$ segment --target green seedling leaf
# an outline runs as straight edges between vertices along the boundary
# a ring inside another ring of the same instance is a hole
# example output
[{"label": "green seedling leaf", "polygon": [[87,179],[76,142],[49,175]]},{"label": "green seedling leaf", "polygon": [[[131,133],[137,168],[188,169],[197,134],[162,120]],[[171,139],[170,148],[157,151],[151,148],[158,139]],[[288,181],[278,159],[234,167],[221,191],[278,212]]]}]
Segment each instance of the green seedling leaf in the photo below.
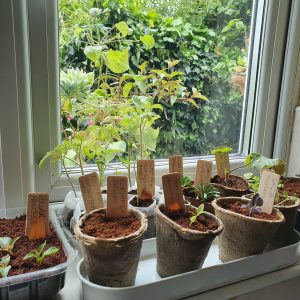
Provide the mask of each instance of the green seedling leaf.
[{"label": "green seedling leaf", "polygon": [[285,162],[277,158],[274,159],[268,158],[260,154],[256,153],[251,153],[246,157],[245,162],[246,167],[257,169],[257,170],[268,169],[272,168],[277,174],[282,175],[284,174],[285,168]]},{"label": "green seedling leaf", "polygon": [[140,39],[144,45],[147,50],[151,49],[153,48],[155,44],[155,40],[152,35],[143,35],[145,36],[141,36]]},{"label": "green seedling leaf", "polygon": [[190,176],[183,176],[181,180],[181,186],[183,187],[187,187],[191,186],[192,180]]},{"label": "green seedling leaf", "polygon": [[10,255],[6,255],[2,257],[0,261],[0,274],[2,278],[3,278],[7,277],[8,273],[11,268],[11,266],[9,266],[10,259]]},{"label": "green seedling leaf", "polygon": [[127,71],[130,67],[129,66],[129,53],[128,49],[127,49],[123,51],[119,51],[110,49],[109,51],[105,53],[106,62],[107,66],[112,72],[117,73],[123,73]]},{"label": "green seedling leaf", "polygon": [[206,184],[200,183],[199,185],[194,187],[193,190],[193,191],[198,198],[203,201],[211,201],[219,197],[220,197],[220,192],[211,184]]},{"label": "green seedling leaf", "polygon": [[212,153],[213,155],[217,153],[228,153],[232,151],[232,148],[230,147],[225,147],[219,146],[221,147],[217,147],[211,151],[211,155]]},{"label": "green seedling leaf", "polygon": [[13,249],[16,242],[20,237],[18,236],[13,239],[9,237],[0,237],[0,249],[3,251],[5,251],[11,254],[13,254]]},{"label": "green seedling leaf", "polygon": [[118,30],[119,30],[122,35],[123,38],[127,36],[128,34],[129,28],[126,22],[122,21],[116,24],[115,25]]},{"label": "green seedling leaf", "polygon": [[56,254],[59,250],[59,248],[55,247],[53,247],[53,246],[49,248],[42,254],[43,258],[47,256],[50,256]]},{"label": "green seedling leaf", "polygon": [[43,252],[43,248],[44,249],[46,245],[46,241],[44,241],[44,243],[39,246],[39,247],[31,252],[27,253],[23,258],[24,260],[33,258],[35,259],[37,263],[41,264],[45,258],[45,257],[56,254],[59,250],[59,248],[53,247],[48,248],[47,250]]},{"label": "green seedling leaf", "polygon": [[198,216],[204,213],[204,205],[203,203],[197,208],[196,213],[191,212],[194,214],[191,218],[190,216],[190,226],[195,222],[196,222]]}]

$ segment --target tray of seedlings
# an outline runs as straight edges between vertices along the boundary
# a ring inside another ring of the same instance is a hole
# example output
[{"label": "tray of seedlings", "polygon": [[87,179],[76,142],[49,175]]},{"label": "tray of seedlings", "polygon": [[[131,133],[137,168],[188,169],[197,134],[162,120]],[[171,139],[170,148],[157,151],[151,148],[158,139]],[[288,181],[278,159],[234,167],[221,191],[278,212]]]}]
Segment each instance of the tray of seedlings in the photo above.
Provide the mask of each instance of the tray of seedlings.
[{"label": "tray of seedlings", "polygon": [[0,211],[0,300],[10,300],[43,299],[54,296],[64,285],[65,272],[70,265],[75,259],[76,255],[76,251],[69,245],[61,229],[58,221],[53,211],[49,209],[49,198],[48,194],[42,193],[30,193],[28,196],[27,209],[23,208]]},{"label": "tray of seedlings", "polygon": [[[279,175],[269,172],[263,172],[258,194],[250,200],[239,197],[225,197],[216,199],[211,203],[216,215],[205,212],[203,203],[197,208],[185,203],[181,183],[182,175],[177,172],[165,175],[162,179],[165,203],[155,207],[156,231],[156,238],[143,241],[142,237],[147,228],[147,219],[136,210],[127,208],[127,178],[119,176],[108,177],[107,209],[101,208],[95,209],[82,216],[74,229],[76,238],[80,241],[83,252],[83,259],[77,264],[77,273],[82,283],[83,295],[86,300],[100,298],[108,300],[151,299],[179,299],[193,295],[293,265],[299,260],[299,234],[291,229],[287,235],[288,243],[283,247],[269,251],[265,251],[269,241],[284,222],[284,215],[273,206],[278,184]],[[210,178],[207,174],[202,178]],[[210,171],[210,167],[204,169]]]}]

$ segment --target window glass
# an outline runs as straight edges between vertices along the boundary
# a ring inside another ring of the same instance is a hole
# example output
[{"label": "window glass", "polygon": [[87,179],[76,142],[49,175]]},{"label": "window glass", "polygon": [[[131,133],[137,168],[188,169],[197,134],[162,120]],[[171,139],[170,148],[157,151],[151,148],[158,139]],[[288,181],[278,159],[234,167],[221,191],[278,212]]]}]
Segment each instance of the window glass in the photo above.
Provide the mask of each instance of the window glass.
[{"label": "window glass", "polygon": [[[61,121],[62,138],[66,140],[75,139],[80,147],[84,139],[85,150],[83,159],[89,162],[97,163],[98,167],[110,160],[118,158],[125,163],[129,156],[163,158],[173,154],[181,154],[185,156],[196,156],[209,154],[211,149],[220,145],[232,146],[234,152],[239,152],[243,109],[246,100],[244,96],[248,60],[250,28],[253,2],[249,0],[138,0],[59,0],[60,40],[60,67]],[[72,151],[68,155],[75,160],[76,152]],[[103,163],[103,155],[107,157]]]}]

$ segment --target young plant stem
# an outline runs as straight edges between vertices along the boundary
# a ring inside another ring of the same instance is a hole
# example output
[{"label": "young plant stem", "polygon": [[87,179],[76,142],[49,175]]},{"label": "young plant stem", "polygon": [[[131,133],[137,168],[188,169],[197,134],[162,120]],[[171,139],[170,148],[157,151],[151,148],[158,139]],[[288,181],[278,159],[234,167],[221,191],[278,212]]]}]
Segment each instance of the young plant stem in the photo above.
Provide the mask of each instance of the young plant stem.
[{"label": "young plant stem", "polygon": [[69,173],[66,167],[63,159],[61,159],[61,163],[63,167],[67,177],[69,181],[75,196],[77,199],[77,194],[74,186],[69,175]]}]

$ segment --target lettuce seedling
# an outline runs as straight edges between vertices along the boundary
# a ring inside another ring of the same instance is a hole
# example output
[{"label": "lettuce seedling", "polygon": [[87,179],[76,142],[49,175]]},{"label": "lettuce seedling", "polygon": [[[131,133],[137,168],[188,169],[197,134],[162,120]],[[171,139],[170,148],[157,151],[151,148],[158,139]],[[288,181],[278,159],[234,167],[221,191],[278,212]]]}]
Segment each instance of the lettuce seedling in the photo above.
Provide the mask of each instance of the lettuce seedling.
[{"label": "lettuce seedling", "polygon": [[194,215],[191,217],[190,218],[190,223],[189,227],[190,226],[195,222],[196,222],[198,216],[204,213],[204,205],[203,203],[197,208],[196,213],[192,212],[190,212]]},{"label": "lettuce seedling", "polygon": [[205,201],[210,201],[220,197],[220,192],[211,184],[206,184],[200,183],[199,185],[194,187],[193,191],[200,200]]},{"label": "lettuce seedling", "polygon": [[45,257],[50,256],[56,254],[59,250],[59,248],[53,246],[49,248],[45,251],[43,253],[43,250],[46,245],[46,241],[42,244],[36,249],[31,252],[27,253],[24,257],[23,260],[32,258],[36,258],[35,259],[38,264],[41,264],[45,258]]},{"label": "lettuce seedling", "polygon": [[263,205],[263,199],[258,195],[260,194],[256,193],[248,204],[242,204],[241,207],[244,208],[248,208],[250,209],[249,214],[249,216],[253,216],[255,214],[253,213],[258,213],[262,212],[261,206]]},{"label": "lettuce seedling", "polygon": [[6,255],[2,257],[0,261],[0,274],[2,278],[3,278],[7,277],[9,272],[11,268],[10,264],[9,266],[10,259],[10,255]]},{"label": "lettuce seedling", "polygon": [[0,237],[0,250],[5,251],[12,255],[13,253],[13,249],[16,242],[20,237],[21,236],[18,236],[13,239],[9,237]]}]

